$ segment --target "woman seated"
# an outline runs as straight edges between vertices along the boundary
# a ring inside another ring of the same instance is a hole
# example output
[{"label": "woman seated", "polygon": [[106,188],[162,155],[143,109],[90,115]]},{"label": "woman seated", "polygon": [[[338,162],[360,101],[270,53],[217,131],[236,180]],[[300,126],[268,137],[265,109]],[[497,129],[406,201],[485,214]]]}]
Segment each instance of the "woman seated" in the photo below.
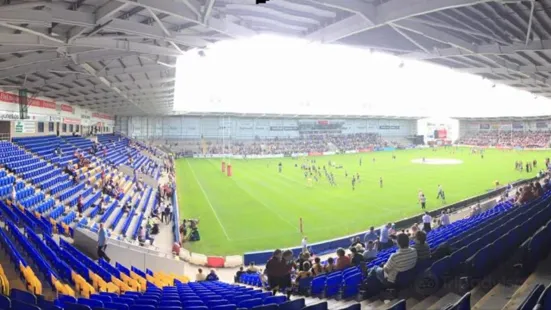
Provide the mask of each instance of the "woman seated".
[{"label": "woman seated", "polygon": [[327,273],[329,273],[335,270],[334,258],[330,257],[327,261],[327,263],[324,268],[324,271]]},{"label": "woman seated", "polygon": [[310,262],[306,261],[304,261],[302,265],[302,271],[299,271],[295,280],[295,284],[296,282],[297,286],[301,279],[312,277],[312,272],[310,271],[311,267]]},{"label": "woman seated", "polygon": [[322,265],[321,264],[321,259],[318,257],[317,256],[314,260],[314,264],[311,269],[312,274],[315,276],[316,276],[320,274],[324,273],[324,269]]}]

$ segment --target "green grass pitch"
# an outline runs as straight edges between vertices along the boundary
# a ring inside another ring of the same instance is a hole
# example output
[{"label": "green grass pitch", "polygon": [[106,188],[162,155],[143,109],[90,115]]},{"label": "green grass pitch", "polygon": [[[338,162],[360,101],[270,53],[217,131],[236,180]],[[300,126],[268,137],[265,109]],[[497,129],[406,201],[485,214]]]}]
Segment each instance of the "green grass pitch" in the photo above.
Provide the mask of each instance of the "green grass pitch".
[{"label": "green grass pitch", "polygon": [[[191,251],[209,255],[236,255],[251,251],[300,246],[299,218],[303,217],[304,231],[311,243],[343,236],[418,214],[422,211],[417,203],[417,194],[420,189],[426,194],[428,210],[440,208],[443,204],[436,200],[437,187],[440,183],[445,191],[448,204],[482,193],[493,188],[495,179],[502,184],[537,175],[535,170],[531,173],[514,171],[514,160],[538,160],[538,168],[543,167],[545,158],[549,156],[549,152],[486,150],[484,160],[478,155],[471,155],[469,148],[462,148],[453,153],[448,149],[441,148],[436,151],[425,149],[395,151],[396,160],[392,160],[392,152],[383,152],[290,159],[232,160],[234,176],[228,177],[221,172],[221,159],[179,159],[176,163],[178,194],[181,218],[200,218],[201,241],[184,245]],[[343,166],[343,169],[329,168],[333,171],[338,187],[331,187],[325,177],[309,188],[300,166],[307,159],[315,159],[319,166],[327,165],[329,160]],[[413,159],[423,158],[429,159],[440,158],[450,158],[462,160],[462,165],[432,165],[411,163]],[[353,192],[351,185],[351,176],[345,177],[345,169],[349,174],[360,173],[361,181]],[[279,174],[277,165],[281,161],[283,165],[283,172]],[[384,188],[379,188],[379,176],[384,180]],[[361,156],[362,166],[358,165]]]}]

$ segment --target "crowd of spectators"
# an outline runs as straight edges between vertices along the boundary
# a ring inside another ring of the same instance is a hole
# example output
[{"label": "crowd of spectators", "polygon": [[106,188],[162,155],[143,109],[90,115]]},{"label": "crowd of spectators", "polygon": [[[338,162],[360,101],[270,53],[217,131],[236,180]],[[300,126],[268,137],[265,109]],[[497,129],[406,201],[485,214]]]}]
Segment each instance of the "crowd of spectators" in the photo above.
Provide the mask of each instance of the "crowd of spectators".
[{"label": "crowd of spectators", "polygon": [[508,131],[489,131],[485,132],[475,132],[469,133],[460,138],[457,143],[461,144],[477,146],[490,146],[513,147],[521,147],[540,148],[549,147],[551,136],[551,132],[545,131],[534,131],[536,132],[528,131],[524,132]]},{"label": "crowd of spectators", "polygon": [[367,149],[368,148],[389,146],[390,143],[381,138],[380,134],[372,133],[360,133],[356,134],[328,135],[304,135],[299,137],[293,138],[256,139],[248,142],[242,141],[231,141],[230,143],[221,141],[207,141],[204,146],[201,142],[196,142],[200,150],[206,147],[206,154],[231,154],[248,155],[271,154],[322,152],[332,151],[336,149],[341,151]]}]

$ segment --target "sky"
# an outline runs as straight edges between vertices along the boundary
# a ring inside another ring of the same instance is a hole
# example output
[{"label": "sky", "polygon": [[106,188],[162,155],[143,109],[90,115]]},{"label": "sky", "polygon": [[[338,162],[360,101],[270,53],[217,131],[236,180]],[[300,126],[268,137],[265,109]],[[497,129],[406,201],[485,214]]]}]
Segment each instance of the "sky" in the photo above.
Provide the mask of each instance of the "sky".
[{"label": "sky", "polygon": [[422,116],[433,117],[483,117],[551,115],[551,100],[503,85],[492,87],[494,83],[479,76],[457,72],[445,67],[358,48],[338,45],[326,45],[270,35],[261,35],[248,39],[223,41],[209,46],[202,58],[195,49],[178,58],[176,75],[175,110],[186,112],[221,112],[283,114],[363,115]]}]

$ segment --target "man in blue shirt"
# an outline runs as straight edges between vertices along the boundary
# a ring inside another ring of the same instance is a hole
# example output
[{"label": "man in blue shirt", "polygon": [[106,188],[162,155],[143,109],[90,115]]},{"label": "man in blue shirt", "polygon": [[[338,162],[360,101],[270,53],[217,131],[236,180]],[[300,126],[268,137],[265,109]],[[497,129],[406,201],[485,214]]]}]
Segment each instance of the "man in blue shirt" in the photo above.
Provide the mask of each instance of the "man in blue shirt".
[{"label": "man in blue shirt", "polygon": [[110,262],[110,258],[106,255],[105,250],[107,245],[106,232],[104,228],[102,223],[101,222],[100,227],[100,228],[98,232],[98,247],[97,251],[98,259],[102,258],[109,263]]},{"label": "man in blue shirt", "polygon": [[366,233],[364,237],[364,242],[366,245],[369,241],[373,241],[373,242],[379,239],[379,236],[375,233],[374,228],[375,227],[371,226],[369,232]]}]

